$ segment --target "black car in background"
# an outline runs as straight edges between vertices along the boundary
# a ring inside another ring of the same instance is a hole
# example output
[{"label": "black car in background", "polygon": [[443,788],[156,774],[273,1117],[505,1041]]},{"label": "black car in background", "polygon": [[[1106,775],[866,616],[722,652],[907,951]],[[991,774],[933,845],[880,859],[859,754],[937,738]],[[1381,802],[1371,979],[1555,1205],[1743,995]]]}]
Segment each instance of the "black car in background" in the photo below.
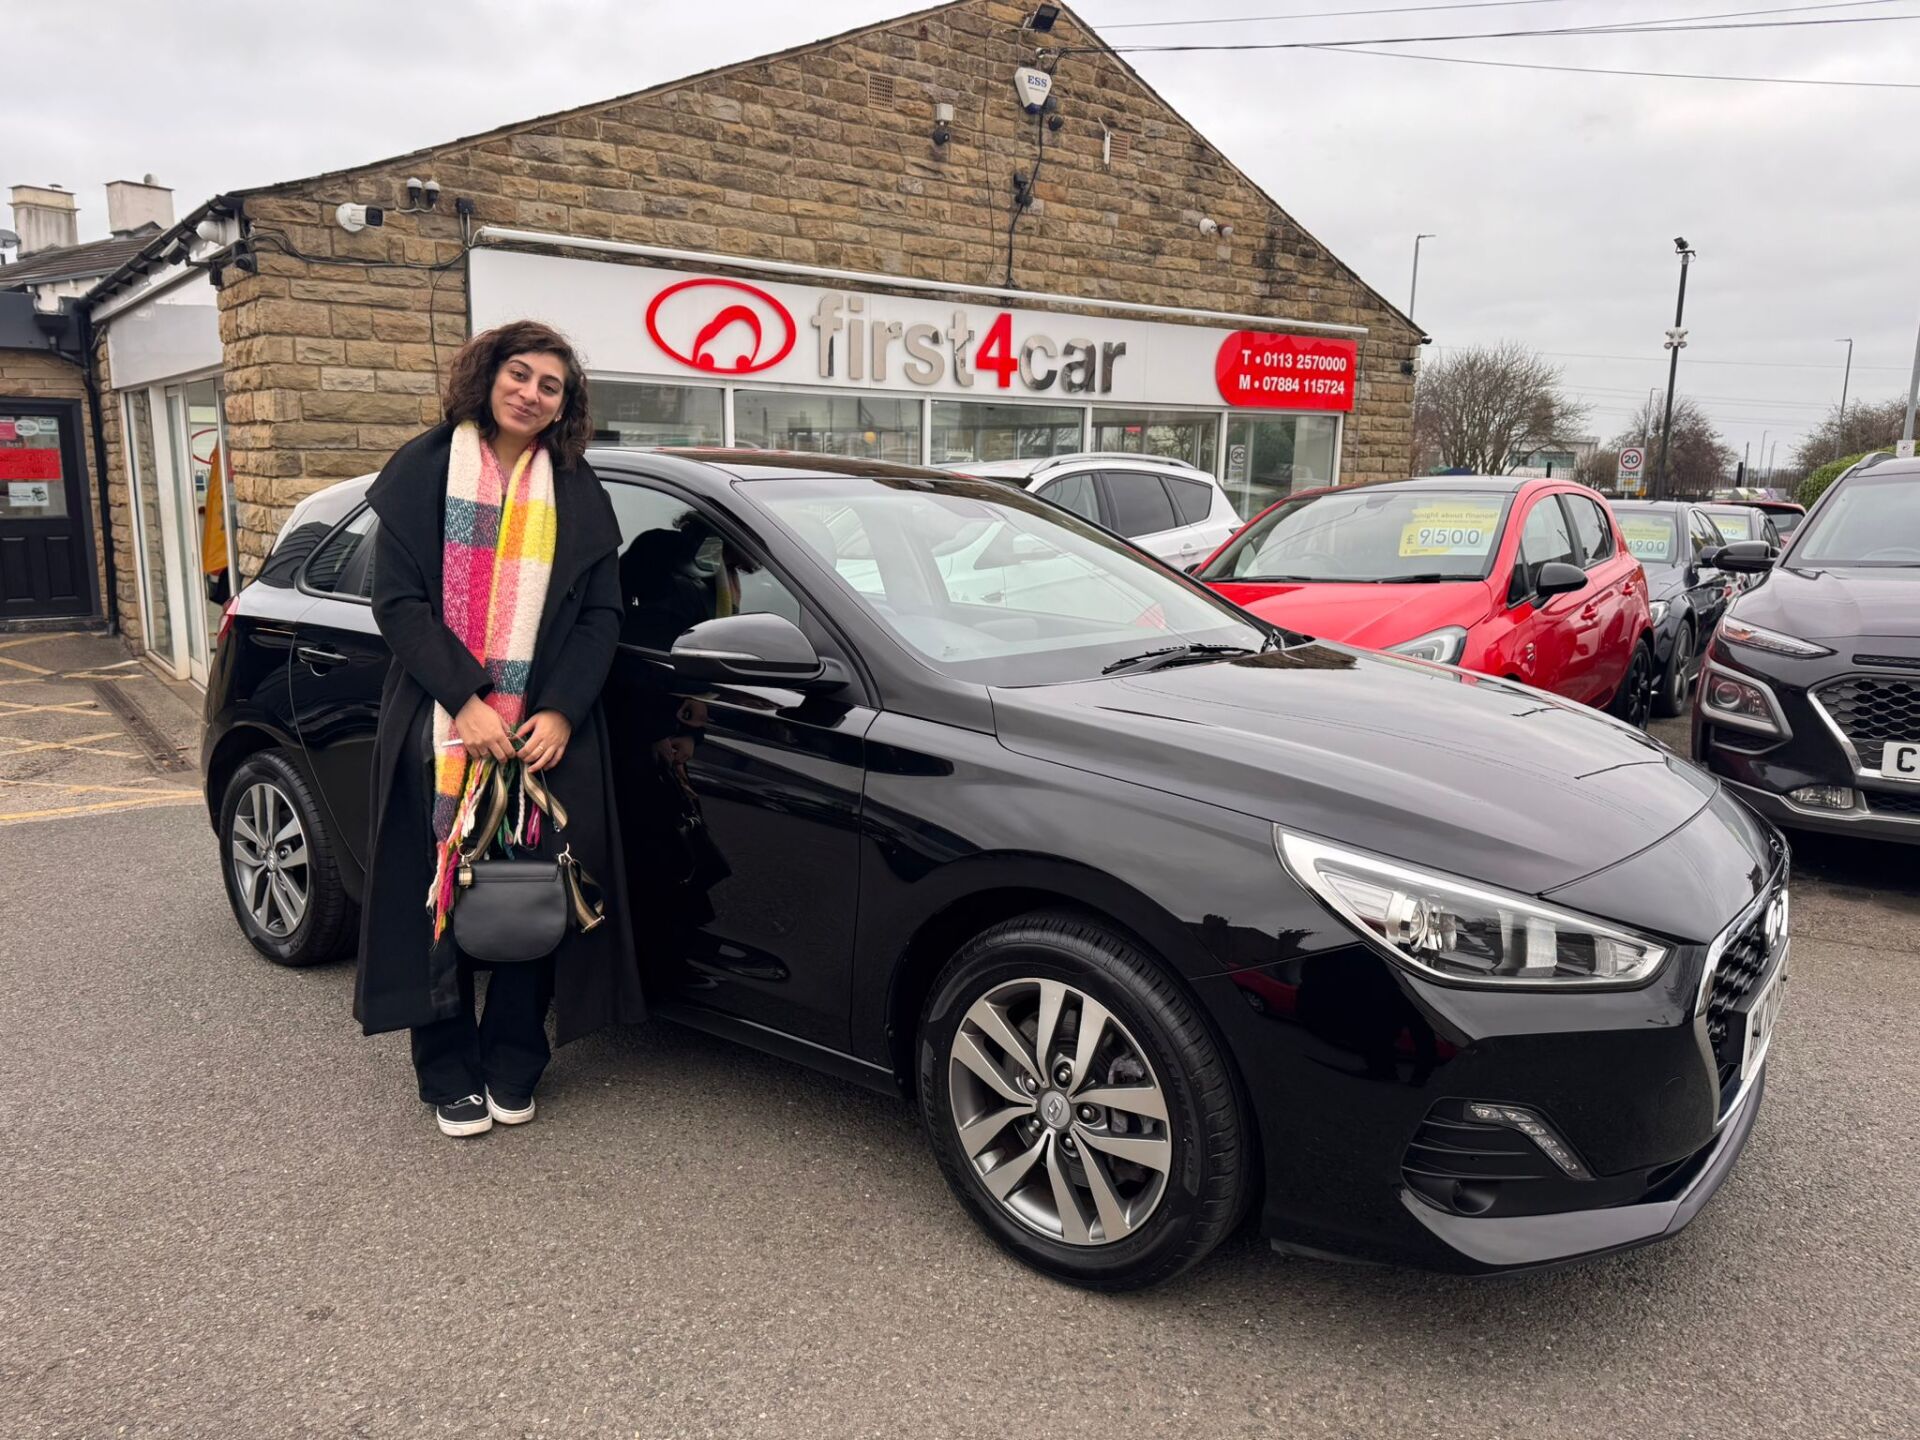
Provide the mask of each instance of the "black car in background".
[{"label": "black car in background", "polygon": [[[1763,541],[1776,558],[1784,547],[1783,534],[1770,513],[1750,505],[1733,503],[1706,503],[1699,507],[1726,544],[1750,541]],[[1766,577],[1763,573],[1735,575],[1735,594],[1740,593],[1764,583]]]},{"label": "black car in background", "polygon": [[1654,703],[1655,713],[1671,717],[1684,713],[1700,664],[1700,655],[1736,589],[1733,578],[1711,563],[1726,542],[1701,506],[1679,501],[1615,501],[1610,502],[1630,553],[1641,562],[1647,578],[1657,676]]},{"label": "black car in background", "polygon": [[1718,559],[1723,568],[1772,577],[1732,603],[1708,654],[1693,714],[1692,752],[1752,806],[1782,825],[1920,843],[1920,461],[1885,458],[1844,475],[1821,496],[1776,562],[1760,540],[1730,545]]},{"label": "black car in background", "polygon": [[[1474,1271],[1541,1265],[1656,1241],[1687,1223],[1724,1179],[1755,1122],[1788,960],[1785,842],[1706,774],[1624,724],[1526,687],[1422,661],[1311,641],[1264,624],[1075,515],[1005,484],[836,458],[761,452],[600,452],[592,456],[621,520],[627,625],[605,696],[639,961],[659,1013],[917,1102],[952,1192],[989,1235],[1032,1266],[1080,1285],[1117,1290],[1161,1281],[1201,1258],[1249,1212],[1281,1248]],[[234,915],[257,949],[286,964],[345,953],[366,854],[368,768],[386,652],[368,607],[373,521],[353,481],[303,503],[260,577],[233,602],[210,684],[204,775]]]}]

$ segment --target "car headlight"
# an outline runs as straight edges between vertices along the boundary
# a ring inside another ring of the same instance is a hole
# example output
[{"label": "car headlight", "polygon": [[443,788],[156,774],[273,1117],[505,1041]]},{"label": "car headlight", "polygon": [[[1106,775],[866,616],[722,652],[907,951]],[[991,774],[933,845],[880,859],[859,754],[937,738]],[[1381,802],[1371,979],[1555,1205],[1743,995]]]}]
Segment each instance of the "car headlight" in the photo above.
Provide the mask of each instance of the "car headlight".
[{"label": "car headlight", "polygon": [[1831,649],[1793,636],[1745,623],[1730,616],[1722,620],[1719,634],[1727,641],[1770,653],[1797,658],[1812,658],[1834,654]]},{"label": "car headlight", "polygon": [[1783,736],[1787,733],[1782,726],[1777,705],[1769,688],[1756,680],[1732,674],[1710,665],[1703,677],[1698,692],[1703,713],[1714,721],[1766,734]]},{"label": "car headlight", "polygon": [[1668,948],[1642,936],[1539,901],[1300,836],[1275,827],[1276,843],[1287,870],[1374,945],[1422,975],[1450,982],[1492,987],[1543,985],[1592,988],[1638,985],[1652,977],[1667,957]]},{"label": "car headlight", "polygon": [[1411,640],[1387,647],[1387,652],[1447,664],[1457,663],[1464,649],[1467,633],[1465,627],[1447,626]]},{"label": "car headlight", "polygon": [[1656,600],[1649,603],[1650,622],[1656,627],[1663,623],[1669,612],[1670,602],[1666,600]]}]

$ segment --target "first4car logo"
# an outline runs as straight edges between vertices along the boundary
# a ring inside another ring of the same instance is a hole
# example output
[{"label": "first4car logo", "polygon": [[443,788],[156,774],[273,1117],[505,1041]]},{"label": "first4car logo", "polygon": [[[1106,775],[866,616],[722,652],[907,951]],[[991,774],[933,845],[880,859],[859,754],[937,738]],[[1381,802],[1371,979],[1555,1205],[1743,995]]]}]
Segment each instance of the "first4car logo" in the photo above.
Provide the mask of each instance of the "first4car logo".
[{"label": "first4car logo", "polygon": [[746,375],[769,369],[785,359],[796,343],[797,328],[790,312],[777,298],[755,286],[730,279],[702,278],[676,283],[657,294],[646,311],[645,325],[653,341],[673,359],[691,368],[715,374]]}]

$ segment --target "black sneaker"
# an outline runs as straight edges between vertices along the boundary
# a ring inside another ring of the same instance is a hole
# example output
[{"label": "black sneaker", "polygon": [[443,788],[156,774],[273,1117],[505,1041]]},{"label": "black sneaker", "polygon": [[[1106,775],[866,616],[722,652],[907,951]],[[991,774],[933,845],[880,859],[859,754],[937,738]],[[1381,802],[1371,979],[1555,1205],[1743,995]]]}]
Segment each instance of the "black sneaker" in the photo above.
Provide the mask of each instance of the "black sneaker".
[{"label": "black sneaker", "polygon": [[504,1125],[512,1126],[526,1123],[533,1119],[535,1114],[535,1102],[531,1096],[522,1101],[514,1097],[504,1098],[494,1093],[489,1086],[486,1095],[486,1104],[492,1119]]},{"label": "black sneaker", "polygon": [[493,1118],[485,1098],[477,1093],[451,1102],[442,1103],[436,1106],[436,1117],[441,1133],[451,1137],[465,1137],[484,1133],[493,1126]]}]

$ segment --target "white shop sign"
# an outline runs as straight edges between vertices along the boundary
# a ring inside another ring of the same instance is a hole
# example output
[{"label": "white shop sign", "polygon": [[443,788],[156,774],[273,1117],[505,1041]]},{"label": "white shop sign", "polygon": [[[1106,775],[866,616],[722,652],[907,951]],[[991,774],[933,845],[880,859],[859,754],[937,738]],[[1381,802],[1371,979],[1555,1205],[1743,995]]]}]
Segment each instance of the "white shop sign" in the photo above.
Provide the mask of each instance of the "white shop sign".
[{"label": "white shop sign", "polygon": [[471,254],[472,325],[476,332],[516,319],[544,320],[569,336],[594,372],[820,388],[919,392],[988,401],[1017,399],[1079,403],[1221,407],[1215,362],[1231,329],[1080,315],[702,274],[482,248]]}]

